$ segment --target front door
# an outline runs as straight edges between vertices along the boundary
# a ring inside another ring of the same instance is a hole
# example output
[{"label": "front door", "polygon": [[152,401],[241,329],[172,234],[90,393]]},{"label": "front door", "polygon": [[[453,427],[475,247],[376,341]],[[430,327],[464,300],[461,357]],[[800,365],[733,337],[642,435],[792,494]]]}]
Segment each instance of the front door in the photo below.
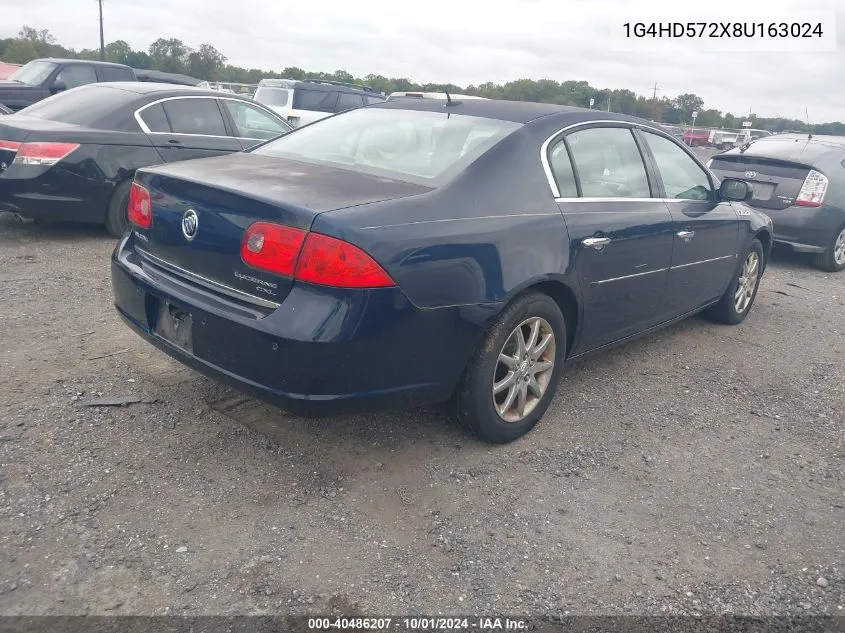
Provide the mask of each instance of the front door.
[{"label": "front door", "polygon": [[673,220],[674,246],[668,286],[662,311],[670,318],[696,310],[718,299],[724,292],[737,266],[736,254],[739,236],[739,224],[737,215],[730,203],[720,201],[707,172],[675,141],[655,133],[639,130],[653,157],[664,198]]},{"label": "front door", "polygon": [[643,157],[631,129],[625,125],[584,127],[568,134],[551,149],[550,162],[560,189],[559,206],[566,220],[574,266],[583,297],[583,323],[575,354],[617,341],[653,326],[661,320],[659,312],[666,286],[671,259],[673,236],[672,218],[665,203],[652,195],[653,184],[649,181]]}]

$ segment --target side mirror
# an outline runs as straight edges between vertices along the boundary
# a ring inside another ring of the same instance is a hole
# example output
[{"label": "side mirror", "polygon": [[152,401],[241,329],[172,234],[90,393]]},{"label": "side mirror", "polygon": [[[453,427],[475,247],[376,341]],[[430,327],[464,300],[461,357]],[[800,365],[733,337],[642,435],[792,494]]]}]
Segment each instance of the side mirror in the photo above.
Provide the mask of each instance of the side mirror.
[{"label": "side mirror", "polygon": [[51,94],[55,94],[59,92],[67,90],[67,86],[65,82],[56,79],[53,83],[50,89]]},{"label": "side mirror", "polygon": [[732,178],[726,178],[721,182],[719,192],[721,200],[744,202],[751,199],[753,195],[753,191],[751,187],[746,181]]}]

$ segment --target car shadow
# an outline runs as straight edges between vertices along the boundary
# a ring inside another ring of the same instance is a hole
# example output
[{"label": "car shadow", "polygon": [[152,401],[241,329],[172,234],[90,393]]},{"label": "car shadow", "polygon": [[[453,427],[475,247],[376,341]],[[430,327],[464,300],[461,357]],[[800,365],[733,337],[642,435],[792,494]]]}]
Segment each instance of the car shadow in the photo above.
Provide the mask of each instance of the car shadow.
[{"label": "car shadow", "polygon": [[811,254],[797,252],[786,246],[774,244],[771,255],[771,263],[787,266],[799,267],[808,270],[818,270],[814,265],[814,256]]},{"label": "car shadow", "polygon": [[22,219],[13,214],[0,212],[0,235],[29,239],[65,240],[69,241],[81,239],[99,239],[117,241],[114,237],[110,236],[103,225],[95,224],[64,222],[47,222]]}]

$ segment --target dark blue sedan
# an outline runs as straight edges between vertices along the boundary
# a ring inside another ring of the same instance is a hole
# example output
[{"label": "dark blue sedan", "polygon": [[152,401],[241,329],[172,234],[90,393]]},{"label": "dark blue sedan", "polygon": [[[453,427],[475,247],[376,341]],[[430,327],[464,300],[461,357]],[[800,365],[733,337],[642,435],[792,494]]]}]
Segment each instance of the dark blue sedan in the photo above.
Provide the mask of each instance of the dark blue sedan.
[{"label": "dark blue sedan", "polygon": [[483,100],[401,100],[363,108],[322,120],[244,153],[140,169],[130,192],[129,215],[132,226],[113,252],[112,277],[116,308],[130,327],[159,348],[193,368],[295,412],[316,413],[380,406],[411,406],[452,400],[458,421],[485,441],[508,442],[530,431],[550,405],[565,362],[705,310],[723,323],[741,323],[750,311],[770,251],[772,222],[743,203],[752,194],[743,180],[726,179],[719,184],[683,145],[656,125],[634,118],[545,104]]}]

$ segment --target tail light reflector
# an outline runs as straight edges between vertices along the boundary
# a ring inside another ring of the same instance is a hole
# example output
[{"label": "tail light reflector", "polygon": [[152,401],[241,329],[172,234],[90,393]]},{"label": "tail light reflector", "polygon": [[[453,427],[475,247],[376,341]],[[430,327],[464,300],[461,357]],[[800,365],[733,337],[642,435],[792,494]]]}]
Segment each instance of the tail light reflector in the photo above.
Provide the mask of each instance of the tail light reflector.
[{"label": "tail light reflector", "polygon": [[13,162],[16,164],[21,164],[47,166],[51,166],[56,164],[78,148],[80,144],[72,143],[34,142],[20,144]]},{"label": "tail light reflector", "polygon": [[829,181],[827,177],[819,172],[814,170],[810,170],[795,201],[796,206],[813,207],[818,207],[822,205],[828,186]]},{"label": "tail light reflector", "polygon": [[258,269],[314,284],[346,288],[371,288],[395,286],[394,280],[363,250],[345,241],[324,235],[266,222],[258,222],[251,225],[245,232],[241,247],[241,257],[245,263]]},{"label": "tail light reflector", "polygon": [[148,229],[152,227],[152,218],[151,199],[149,191],[145,188],[137,183],[133,182],[129,192],[128,212],[127,214],[129,222],[141,228]]},{"label": "tail light reflector", "polygon": [[19,142],[0,140],[0,150],[4,150],[17,152],[22,144]]},{"label": "tail light reflector", "polygon": [[241,257],[245,263],[256,268],[284,276],[293,276],[297,258],[306,235],[304,231],[298,229],[265,222],[259,222],[250,226],[244,237],[241,248]]}]

